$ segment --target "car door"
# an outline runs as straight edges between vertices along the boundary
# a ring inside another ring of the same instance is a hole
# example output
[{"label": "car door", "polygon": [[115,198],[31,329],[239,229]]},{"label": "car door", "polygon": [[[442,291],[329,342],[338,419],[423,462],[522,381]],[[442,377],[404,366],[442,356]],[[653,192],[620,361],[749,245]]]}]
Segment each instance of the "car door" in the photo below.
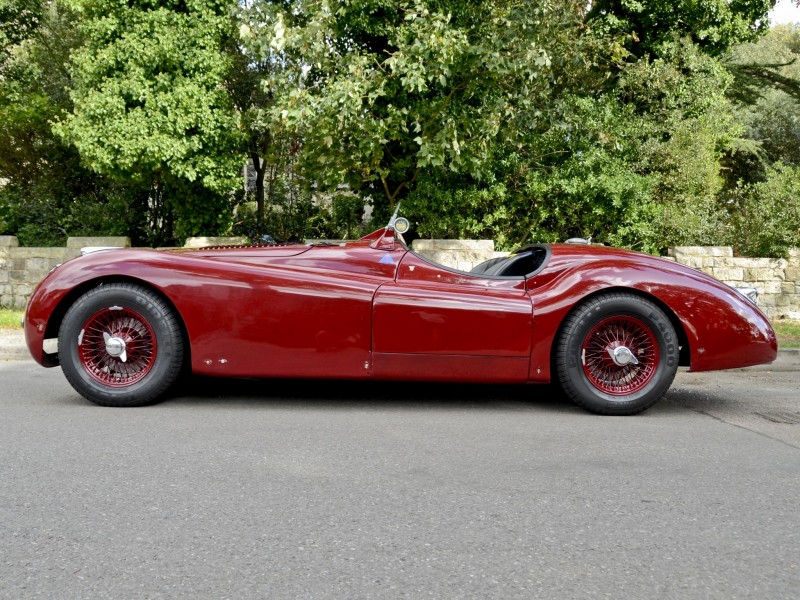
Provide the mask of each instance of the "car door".
[{"label": "car door", "polygon": [[377,290],[373,303],[373,378],[382,379],[494,382],[522,382],[527,380],[529,372],[533,311],[530,297],[526,290],[524,277],[506,278],[479,277],[447,269],[428,262],[410,251],[402,259],[394,281],[384,284]]}]

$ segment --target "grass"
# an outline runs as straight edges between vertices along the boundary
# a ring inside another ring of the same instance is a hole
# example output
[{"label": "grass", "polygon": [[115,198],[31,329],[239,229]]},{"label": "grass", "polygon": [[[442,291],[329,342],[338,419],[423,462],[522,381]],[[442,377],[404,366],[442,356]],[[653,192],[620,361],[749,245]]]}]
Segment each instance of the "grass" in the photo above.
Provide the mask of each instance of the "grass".
[{"label": "grass", "polygon": [[780,320],[772,321],[772,324],[776,332],[780,348],[800,348],[800,321]]},{"label": "grass", "polygon": [[0,309],[0,329],[21,329],[20,321],[23,315],[24,311],[20,310]]},{"label": "grass", "polygon": [[[783,348],[800,348],[800,321],[782,320],[774,320],[772,324],[776,332],[778,338],[779,346]],[[20,322],[24,311],[20,310],[0,309],[0,329],[21,329]]]}]

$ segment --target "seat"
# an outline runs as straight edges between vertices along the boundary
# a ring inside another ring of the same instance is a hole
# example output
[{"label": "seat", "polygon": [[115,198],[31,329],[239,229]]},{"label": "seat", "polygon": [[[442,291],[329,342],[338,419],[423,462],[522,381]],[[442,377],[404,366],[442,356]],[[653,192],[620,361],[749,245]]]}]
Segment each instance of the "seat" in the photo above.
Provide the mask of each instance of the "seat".
[{"label": "seat", "polygon": [[508,259],[505,257],[497,257],[485,261],[480,263],[470,270],[470,273],[478,274],[482,274],[495,265]]},{"label": "seat", "polygon": [[525,275],[533,270],[531,262],[533,252],[529,250],[505,258],[489,266],[483,271],[483,275],[500,277],[504,276],[509,277]]}]

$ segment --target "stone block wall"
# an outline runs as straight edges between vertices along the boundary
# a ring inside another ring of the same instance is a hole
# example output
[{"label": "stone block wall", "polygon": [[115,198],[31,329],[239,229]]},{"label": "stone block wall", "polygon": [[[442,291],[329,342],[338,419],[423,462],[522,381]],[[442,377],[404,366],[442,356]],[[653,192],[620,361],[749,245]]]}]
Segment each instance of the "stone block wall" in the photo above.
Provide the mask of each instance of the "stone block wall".
[{"label": "stone block wall", "polygon": [[[670,256],[677,262],[703,271],[730,285],[756,288],[759,293],[759,305],[770,318],[787,318],[800,320],[800,249],[791,250],[787,259],[747,258],[734,257],[731,247],[676,247],[670,250]],[[35,248],[19,247],[17,237],[0,235],[0,307],[23,309],[34,288],[54,266],[80,254],[80,248],[88,246],[130,246],[129,238],[70,238],[65,248]],[[495,252],[493,240],[432,240],[418,239],[413,242],[413,249],[430,260],[458,270],[467,271],[483,261],[508,254]],[[198,246],[238,243],[242,240],[229,238],[203,238],[187,241],[187,245]]]},{"label": "stone block wall", "polygon": [[186,248],[201,248],[218,246],[239,245],[247,244],[246,238],[242,237],[191,237],[186,239],[184,246]]},{"label": "stone block wall", "polygon": [[770,319],[786,318],[800,320],[800,249],[791,249],[787,259],[754,258],[734,257],[732,247],[696,247],[673,247],[669,253],[677,262],[701,270],[734,287],[753,287],[759,292],[758,305]]},{"label": "stone block wall", "polygon": [[130,246],[130,240],[126,238],[68,238],[67,247],[19,247],[17,238],[13,236],[0,236],[0,308],[23,309],[35,287],[48,273],[55,266],[80,255],[80,248],[91,246]]},{"label": "stone block wall", "polygon": [[412,244],[412,249],[419,254],[432,261],[458,270],[468,271],[478,264],[495,257],[509,254],[494,252],[494,242],[490,240],[454,240],[416,239]]}]

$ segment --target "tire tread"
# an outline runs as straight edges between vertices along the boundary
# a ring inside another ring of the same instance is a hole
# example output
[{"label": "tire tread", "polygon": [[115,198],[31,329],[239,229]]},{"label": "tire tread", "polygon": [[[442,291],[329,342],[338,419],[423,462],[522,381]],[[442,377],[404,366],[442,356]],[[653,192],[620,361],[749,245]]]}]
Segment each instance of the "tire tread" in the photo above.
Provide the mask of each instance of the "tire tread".
[{"label": "tire tread", "polygon": [[669,322],[668,318],[659,307],[649,300],[638,295],[621,292],[609,292],[588,299],[571,311],[561,326],[554,352],[558,381],[563,391],[575,404],[592,413],[608,416],[617,416],[638,414],[650,408],[664,396],[674,380],[678,366],[667,371],[666,378],[659,381],[659,387],[663,388],[660,393],[651,395],[648,400],[634,404],[621,403],[617,406],[610,404],[587,400],[566,368],[566,360],[570,343],[570,332],[575,331],[584,320],[594,311],[611,301],[631,302],[640,307],[656,312]]},{"label": "tire tread", "polygon": [[[162,297],[146,286],[130,283],[112,283],[98,286],[88,291],[76,300],[66,313],[59,329],[59,358],[65,377],[73,388],[90,401],[100,406],[117,407],[132,407],[145,406],[157,402],[172,386],[178,378],[182,370],[184,353],[182,333],[182,327],[173,310]],[[61,341],[67,339],[66,329],[72,326],[72,321],[80,310],[103,294],[115,293],[128,293],[131,297],[140,296],[155,307],[165,328],[166,338],[172,342],[172,353],[166,370],[160,379],[151,381],[145,392],[133,394],[127,397],[112,393],[96,385],[88,389],[77,369],[73,369],[71,359],[65,346]]]}]

